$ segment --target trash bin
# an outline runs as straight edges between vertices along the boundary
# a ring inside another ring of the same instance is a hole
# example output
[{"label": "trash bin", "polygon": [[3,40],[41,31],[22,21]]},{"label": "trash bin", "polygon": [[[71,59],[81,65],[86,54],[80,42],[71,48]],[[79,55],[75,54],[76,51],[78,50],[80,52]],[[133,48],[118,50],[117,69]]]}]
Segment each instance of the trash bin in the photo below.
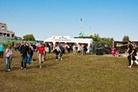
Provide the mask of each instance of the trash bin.
[{"label": "trash bin", "polygon": [[96,55],[103,55],[103,48],[97,48],[96,51]]}]

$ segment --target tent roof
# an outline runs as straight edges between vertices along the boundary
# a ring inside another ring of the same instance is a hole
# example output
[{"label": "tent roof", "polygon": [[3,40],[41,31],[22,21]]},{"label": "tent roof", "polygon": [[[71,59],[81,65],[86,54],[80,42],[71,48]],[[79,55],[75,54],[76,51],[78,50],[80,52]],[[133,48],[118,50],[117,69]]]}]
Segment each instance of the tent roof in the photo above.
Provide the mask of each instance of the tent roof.
[{"label": "tent roof", "polygon": [[72,43],[90,43],[91,44],[92,43],[92,39],[84,38],[86,39],[80,38],[71,38],[67,36],[68,37],[63,37],[62,35],[62,38],[58,37],[60,38],[53,37],[53,36],[49,38],[43,41],[46,42],[59,42]]}]

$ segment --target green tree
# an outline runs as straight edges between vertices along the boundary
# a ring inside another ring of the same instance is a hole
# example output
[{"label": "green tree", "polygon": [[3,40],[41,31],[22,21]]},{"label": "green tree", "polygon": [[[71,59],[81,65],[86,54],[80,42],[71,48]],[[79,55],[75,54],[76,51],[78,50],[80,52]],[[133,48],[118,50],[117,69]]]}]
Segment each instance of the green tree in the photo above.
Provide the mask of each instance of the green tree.
[{"label": "green tree", "polygon": [[122,40],[124,42],[130,41],[129,38],[129,36],[124,36]]},{"label": "green tree", "polygon": [[106,45],[111,48],[113,44],[114,39],[112,38],[101,38],[98,34],[95,34],[90,36],[93,40],[94,41],[95,41],[102,44],[102,45]]},{"label": "green tree", "polygon": [[[93,40],[92,47],[92,54],[93,52],[94,54],[97,47],[101,47],[108,46],[106,47],[111,48],[113,44],[114,39],[112,38],[101,38],[98,34],[95,34],[90,36]],[[109,50],[108,52],[110,52]]]},{"label": "green tree", "polygon": [[105,45],[106,45],[111,48],[113,45],[113,43],[114,39],[112,38],[101,38],[100,42]]},{"label": "green tree", "polygon": [[96,49],[100,44],[101,43],[97,41],[93,41],[92,46],[91,44],[92,50],[92,54],[94,54],[96,50]]},{"label": "green tree", "polygon": [[18,37],[16,36],[13,37],[15,38],[13,39],[18,40]]},{"label": "green tree", "polygon": [[36,40],[35,39],[33,35],[34,34],[28,34],[24,36],[23,35],[23,40],[30,41]]},{"label": "green tree", "polygon": [[22,38],[17,36],[14,36],[14,39],[17,40],[22,40]]},{"label": "green tree", "polygon": [[97,34],[92,35],[90,36],[93,40],[94,41],[100,41],[100,36]]}]

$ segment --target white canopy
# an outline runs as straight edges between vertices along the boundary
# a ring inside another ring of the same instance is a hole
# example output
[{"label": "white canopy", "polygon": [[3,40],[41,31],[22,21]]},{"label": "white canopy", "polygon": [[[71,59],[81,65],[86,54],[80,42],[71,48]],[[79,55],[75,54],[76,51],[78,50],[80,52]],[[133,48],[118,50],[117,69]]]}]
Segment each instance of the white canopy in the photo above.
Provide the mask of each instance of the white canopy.
[{"label": "white canopy", "polygon": [[43,41],[46,42],[52,42],[54,44],[57,42],[70,43],[71,43],[80,44],[78,43],[88,44],[88,46],[89,48],[92,43],[92,39],[86,38],[70,38],[70,36],[53,36],[47,39]]}]

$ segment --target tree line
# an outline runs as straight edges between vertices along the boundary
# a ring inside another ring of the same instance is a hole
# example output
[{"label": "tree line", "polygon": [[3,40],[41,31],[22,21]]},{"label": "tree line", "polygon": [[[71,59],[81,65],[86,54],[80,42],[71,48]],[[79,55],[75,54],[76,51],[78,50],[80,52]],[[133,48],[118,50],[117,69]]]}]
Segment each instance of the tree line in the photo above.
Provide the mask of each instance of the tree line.
[{"label": "tree line", "polygon": [[[93,40],[93,41],[107,46],[111,48],[113,44],[114,40],[114,38],[111,38],[107,37],[109,38],[104,37],[100,37],[99,34],[94,34],[89,37]],[[24,38],[22,40],[30,41],[34,41],[35,39],[34,35],[32,34],[28,34],[22,37]],[[124,42],[126,42],[130,40],[129,37],[130,36],[124,36],[122,40]],[[18,40],[18,38],[19,37],[15,36],[15,39]]]}]

